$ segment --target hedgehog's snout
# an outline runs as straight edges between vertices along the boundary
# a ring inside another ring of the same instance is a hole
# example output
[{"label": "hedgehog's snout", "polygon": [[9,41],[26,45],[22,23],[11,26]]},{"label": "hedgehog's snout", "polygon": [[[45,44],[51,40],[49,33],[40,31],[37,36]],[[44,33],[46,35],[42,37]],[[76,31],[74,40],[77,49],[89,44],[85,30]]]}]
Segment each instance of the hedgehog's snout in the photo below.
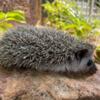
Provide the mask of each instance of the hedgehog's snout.
[{"label": "hedgehog's snout", "polygon": [[89,60],[87,63],[87,67],[89,67],[89,71],[91,75],[92,74],[96,73],[97,70],[96,65],[92,60]]}]

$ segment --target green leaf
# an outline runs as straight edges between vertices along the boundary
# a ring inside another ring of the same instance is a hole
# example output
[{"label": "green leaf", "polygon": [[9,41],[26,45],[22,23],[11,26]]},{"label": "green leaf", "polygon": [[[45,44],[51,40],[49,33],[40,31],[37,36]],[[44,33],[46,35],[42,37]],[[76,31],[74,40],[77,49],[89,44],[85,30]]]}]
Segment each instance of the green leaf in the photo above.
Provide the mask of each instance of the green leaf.
[{"label": "green leaf", "polygon": [[21,23],[26,23],[24,12],[20,10],[13,10],[15,11],[10,11],[6,13],[2,12],[0,12],[0,32],[3,32],[12,27],[14,26],[9,22],[12,21],[13,21]]},{"label": "green leaf", "polygon": [[0,24],[0,32],[3,32],[8,31],[6,30],[10,28],[13,27],[13,25],[9,23],[5,22],[1,23]]},{"label": "green leaf", "polygon": [[6,19],[5,18],[5,13],[1,12],[0,13],[0,20]]},{"label": "green leaf", "polygon": [[6,15],[8,21],[12,19],[11,18],[14,20],[18,21],[23,20],[25,21],[24,13],[23,12],[15,11],[11,11],[13,12],[8,12]]}]

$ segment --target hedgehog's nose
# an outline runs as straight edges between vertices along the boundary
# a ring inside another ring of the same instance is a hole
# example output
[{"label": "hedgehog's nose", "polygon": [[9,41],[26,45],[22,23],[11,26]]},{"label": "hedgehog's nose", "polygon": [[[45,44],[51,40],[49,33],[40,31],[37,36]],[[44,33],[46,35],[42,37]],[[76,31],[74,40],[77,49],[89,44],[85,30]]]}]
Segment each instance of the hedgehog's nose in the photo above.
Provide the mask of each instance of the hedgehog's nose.
[{"label": "hedgehog's nose", "polygon": [[91,61],[90,59],[87,64],[87,66],[91,66],[93,63],[92,59]]}]

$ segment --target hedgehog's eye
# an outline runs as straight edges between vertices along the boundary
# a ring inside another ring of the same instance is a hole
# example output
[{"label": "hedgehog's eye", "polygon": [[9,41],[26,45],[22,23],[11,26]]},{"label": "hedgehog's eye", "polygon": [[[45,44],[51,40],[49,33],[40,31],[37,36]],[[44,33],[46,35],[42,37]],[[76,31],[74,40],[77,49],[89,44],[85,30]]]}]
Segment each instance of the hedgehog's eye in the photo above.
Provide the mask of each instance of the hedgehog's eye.
[{"label": "hedgehog's eye", "polygon": [[79,60],[80,60],[86,56],[88,52],[88,50],[87,49],[83,49],[78,51],[75,53],[76,58]]}]

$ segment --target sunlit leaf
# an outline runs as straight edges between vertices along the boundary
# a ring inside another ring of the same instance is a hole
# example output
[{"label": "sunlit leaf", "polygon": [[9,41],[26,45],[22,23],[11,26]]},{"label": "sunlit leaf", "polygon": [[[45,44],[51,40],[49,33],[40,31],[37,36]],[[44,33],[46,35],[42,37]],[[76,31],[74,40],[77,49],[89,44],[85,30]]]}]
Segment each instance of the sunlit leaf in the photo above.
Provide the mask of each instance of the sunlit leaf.
[{"label": "sunlit leaf", "polygon": [[6,19],[5,18],[5,13],[1,12],[0,13],[0,20]]},{"label": "sunlit leaf", "polygon": [[12,27],[14,26],[9,22],[15,21],[14,22],[22,23],[26,23],[24,12],[20,10],[13,10],[15,11],[11,11],[4,13],[5,12],[0,12],[0,32],[3,32]]},{"label": "sunlit leaf", "polygon": [[6,30],[10,28],[13,27],[13,25],[9,23],[5,22],[1,23],[0,24],[0,32],[3,32],[8,31]]}]

